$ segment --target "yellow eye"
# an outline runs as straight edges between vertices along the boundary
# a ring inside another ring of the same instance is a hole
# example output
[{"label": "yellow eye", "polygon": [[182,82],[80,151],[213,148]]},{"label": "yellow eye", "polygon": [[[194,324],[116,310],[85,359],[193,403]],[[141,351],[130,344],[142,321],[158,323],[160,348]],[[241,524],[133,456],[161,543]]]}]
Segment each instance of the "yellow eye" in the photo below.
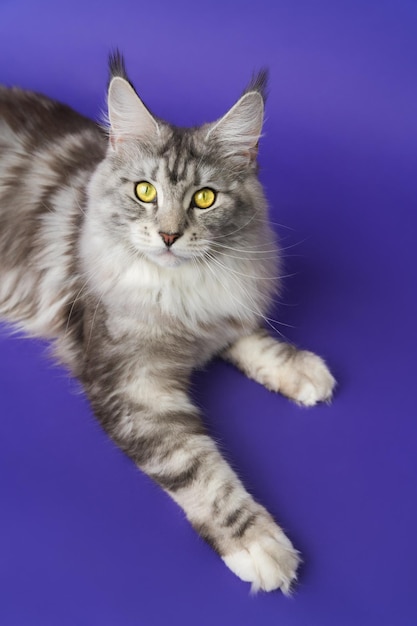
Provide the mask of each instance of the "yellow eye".
[{"label": "yellow eye", "polygon": [[135,185],[135,193],[138,199],[146,203],[153,202],[156,198],[157,192],[154,186],[150,183],[145,181],[141,181]]},{"label": "yellow eye", "polygon": [[215,203],[216,197],[216,193],[212,189],[208,188],[203,188],[195,193],[193,197],[193,205],[201,209],[206,209],[211,207]]}]

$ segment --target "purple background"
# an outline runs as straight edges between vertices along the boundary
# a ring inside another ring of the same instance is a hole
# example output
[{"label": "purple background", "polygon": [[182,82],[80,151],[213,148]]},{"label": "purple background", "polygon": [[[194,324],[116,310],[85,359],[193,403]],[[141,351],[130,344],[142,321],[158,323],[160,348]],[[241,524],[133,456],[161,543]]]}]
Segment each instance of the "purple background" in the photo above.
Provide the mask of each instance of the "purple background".
[{"label": "purple background", "polygon": [[42,91],[96,118],[104,105],[107,51],[117,45],[124,51],[132,80],[155,113],[181,125],[213,120],[234,103],[253,70],[267,63],[271,70],[270,97],[260,159],[272,216],[286,252],[285,304],[274,312],[286,337],[325,356],[340,382],[333,405],[304,410],[252,383],[226,364],[216,362],[195,379],[195,394],[211,428],[252,492],[280,521],[305,558],[296,595],[290,600],[277,593],[249,597],[248,586],[233,576],[184,521],[182,512],[123,456],[102,433],[74,382],[47,360],[44,344],[0,335],[0,626],[151,626],[173,624],[208,626],[415,626],[417,622],[417,454],[416,362],[417,90],[417,5],[413,0],[357,1],[310,0],[175,2],[119,0],[112,2],[2,0],[0,7],[0,81]]}]

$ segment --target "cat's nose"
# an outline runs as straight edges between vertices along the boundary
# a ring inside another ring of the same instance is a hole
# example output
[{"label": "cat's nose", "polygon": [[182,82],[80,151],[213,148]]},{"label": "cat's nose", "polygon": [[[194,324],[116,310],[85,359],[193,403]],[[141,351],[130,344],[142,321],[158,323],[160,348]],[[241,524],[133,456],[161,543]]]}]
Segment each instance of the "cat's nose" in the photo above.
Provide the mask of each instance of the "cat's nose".
[{"label": "cat's nose", "polygon": [[175,241],[181,236],[181,233],[169,233],[159,232],[159,233],[165,244],[168,247],[172,246]]}]

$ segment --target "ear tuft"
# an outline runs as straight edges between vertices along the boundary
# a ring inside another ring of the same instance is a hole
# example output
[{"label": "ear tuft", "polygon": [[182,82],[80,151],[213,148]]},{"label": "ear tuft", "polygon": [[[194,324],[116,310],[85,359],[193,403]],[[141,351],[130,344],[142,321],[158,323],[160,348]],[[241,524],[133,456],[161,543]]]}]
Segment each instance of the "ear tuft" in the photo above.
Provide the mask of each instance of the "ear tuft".
[{"label": "ear tuft", "polygon": [[118,76],[123,78],[131,84],[127,74],[124,58],[121,52],[117,48],[109,54],[109,82],[111,82],[112,78]]},{"label": "ear tuft", "polygon": [[257,73],[253,74],[250,82],[246,88],[244,94],[254,91],[259,93],[263,100],[264,104],[266,103],[268,92],[269,70],[265,67],[260,69]]}]

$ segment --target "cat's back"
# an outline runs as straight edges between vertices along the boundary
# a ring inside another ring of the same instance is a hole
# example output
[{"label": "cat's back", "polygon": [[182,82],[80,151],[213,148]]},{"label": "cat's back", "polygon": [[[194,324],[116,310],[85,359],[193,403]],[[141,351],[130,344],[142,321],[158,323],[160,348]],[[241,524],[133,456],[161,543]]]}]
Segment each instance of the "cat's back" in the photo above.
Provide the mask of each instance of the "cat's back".
[{"label": "cat's back", "polygon": [[106,146],[105,134],[93,121],[75,111],[71,107],[42,95],[14,87],[8,88],[0,85],[0,208],[1,206],[1,193],[7,188],[21,187],[29,179],[32,186],[32,172],[36,170],[36,179],[41,186],[59,184],[62,175],[71,176],[78,170],[92,170],[104,158]]},{"label": "cat's back", "polygon": [[59,322],[60,312],[74,289],[74,266],[77,244],[86,198],[86,187],[99,162],[104,158],[106,150],[106,134],[93,122],[65,105],[41,95],[16,88],[0,87],[0,315],[14,322],[19,321],[26,331],[36,334],[50,335]]},{"label": "cat's back", "polygon": [[43,145],[56,143],[66,135],[79,134],[85,131],[92,133],[99,139],[100,132],[94,122],[75,111],[69,106],[40,94],[15,87],[10,88],[0,85],[0,140],[3,146],[12,136],[27,140],[27,148],[39,148]]}]

